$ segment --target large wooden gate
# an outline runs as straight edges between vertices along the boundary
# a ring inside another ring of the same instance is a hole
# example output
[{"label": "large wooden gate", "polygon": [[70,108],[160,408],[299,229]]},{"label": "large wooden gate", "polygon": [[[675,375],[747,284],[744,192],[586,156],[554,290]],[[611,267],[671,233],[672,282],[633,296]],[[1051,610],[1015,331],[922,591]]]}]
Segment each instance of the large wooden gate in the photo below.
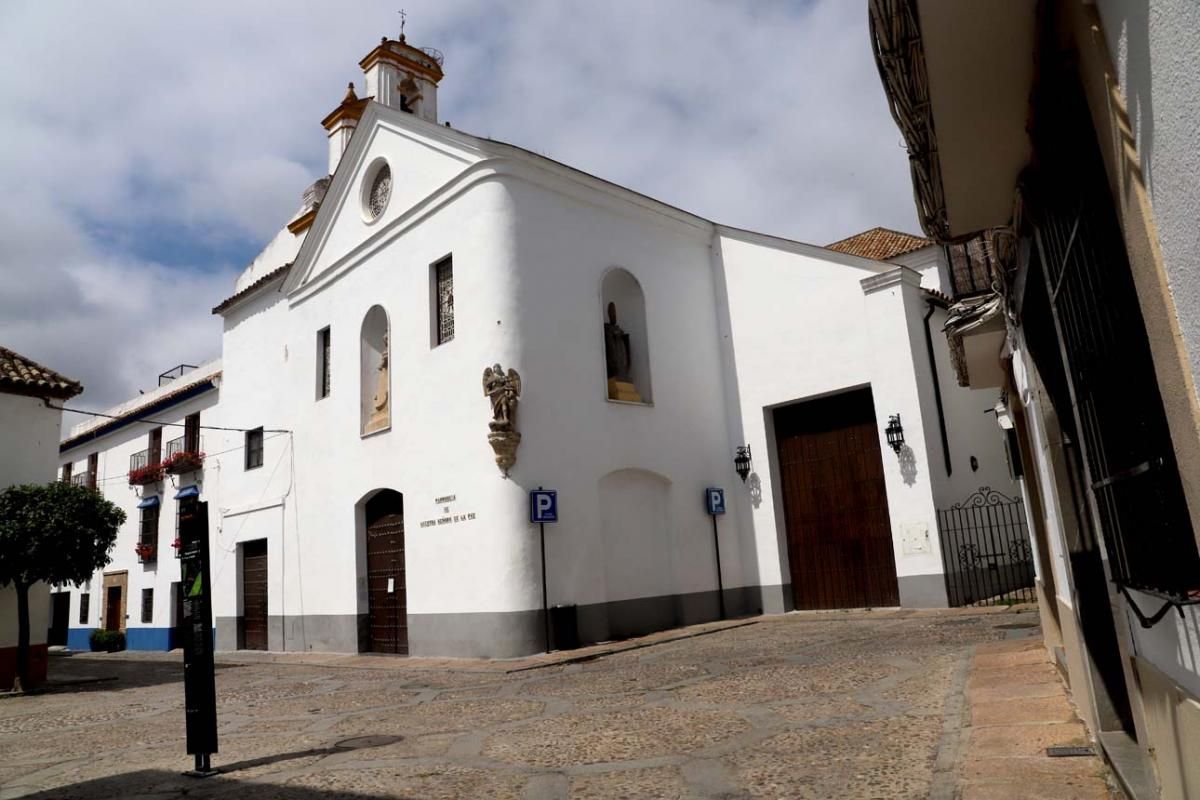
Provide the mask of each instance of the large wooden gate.
[{"label": "large wooden gate", "polygon": [[368,502],[366,541],[367,563],[369,647],[370,652],[406,655],[408,650],[404,528],[402,497],[397,493],[385,490]]},{"label": "large wooden gate", "polygon": [[250,650],[266,650],[268,646],[268,553],[266,539],[245,542],[243,546],[243,639],[242,648]]},{"label": "large wooden gate", "polygon": [[795,608],[806,609],[895,606],[900,602],[877,425],[870,389],[864,389],[777,409],[774,416]]}]

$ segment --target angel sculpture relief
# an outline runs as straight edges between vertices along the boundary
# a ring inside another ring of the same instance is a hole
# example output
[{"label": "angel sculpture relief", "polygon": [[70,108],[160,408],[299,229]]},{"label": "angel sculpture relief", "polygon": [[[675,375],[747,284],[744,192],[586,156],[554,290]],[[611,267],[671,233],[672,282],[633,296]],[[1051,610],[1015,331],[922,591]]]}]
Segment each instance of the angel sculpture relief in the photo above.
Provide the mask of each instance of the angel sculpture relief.
[{"label": "angel sculpture relief", "polygon": [[484,393],[491,401],[493,420],[488,424],[492,432],[515,432],[516,411],[521,391],[521,377],[515,369],[509,369],[506,374],[499,363],[485,369],[482,380]]}]

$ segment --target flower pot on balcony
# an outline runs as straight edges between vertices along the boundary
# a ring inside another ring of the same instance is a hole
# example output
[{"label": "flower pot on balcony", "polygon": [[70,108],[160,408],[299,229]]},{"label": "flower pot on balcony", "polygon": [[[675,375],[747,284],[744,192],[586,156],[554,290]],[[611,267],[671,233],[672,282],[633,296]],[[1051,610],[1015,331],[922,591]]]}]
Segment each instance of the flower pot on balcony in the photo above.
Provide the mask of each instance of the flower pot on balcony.
[{"label": "flower pot on balcony", "polygon": [[157,547],[152,544],[140,543],[135,546],[135,550],[141,562],[146,562],[155,561],[157,556]]},{"label": "flower pot on balcony", "polygon": [[171,456],[164,464],[164,468],[167,473],[177,475],[198,470],[202,468],[204,461],[206,455],[202,452],[178,452]]},{"label": "flower pot on balcony", "polygon": [[128,474],[128,481],[130,485],[141,486],[156,483],[162,480],[164,475],[164,468],[162,464],[154,464],[130,470]]}]

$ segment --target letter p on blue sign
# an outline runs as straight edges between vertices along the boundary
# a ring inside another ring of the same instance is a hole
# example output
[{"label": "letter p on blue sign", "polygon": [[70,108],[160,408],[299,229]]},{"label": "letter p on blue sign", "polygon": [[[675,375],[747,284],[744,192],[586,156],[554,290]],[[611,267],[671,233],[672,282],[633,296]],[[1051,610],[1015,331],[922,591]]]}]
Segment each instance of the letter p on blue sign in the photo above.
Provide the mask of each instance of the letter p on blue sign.
[{"label": "letter p on blue sign", "polygon": [[724,490],[720,488],[709,487],[705,491],[707,512],[711,515],[723,514],[726,512]]},{"label": "letter p on blue sign", "polygon": [[530,491],[530,521],[536,523],[557,522],[557,494],[555,490],[539,490]]}]

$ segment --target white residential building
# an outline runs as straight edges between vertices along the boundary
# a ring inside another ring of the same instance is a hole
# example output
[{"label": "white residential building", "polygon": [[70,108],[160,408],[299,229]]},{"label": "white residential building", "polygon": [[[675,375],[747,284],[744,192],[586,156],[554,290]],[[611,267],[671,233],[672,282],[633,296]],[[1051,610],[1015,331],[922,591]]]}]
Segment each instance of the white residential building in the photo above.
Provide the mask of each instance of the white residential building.
[{"label": "white residential building", "polygon": [[[0,490],[15,485],[45,483],[53,479],[56,461],[56,448],[61,424],[60,403],[84,391],[82,385],[0,345]],[[34,685],[46,679],[48,650],[47,634],[53,622],[48,586],[39,582],[29,589],[29,678]],[[19,624],[16,590],[12,585],[0,588],[0,691],[11,688],[16,673]],[[62,605],[60,600],[56,607],[62,619]]]},{"label": "white residential building", "polygon": [[88,650],[90,633],[97,628],[124,631],[129,649],[169,649],[178,645],[176,629],[181,623],[179,592],[180,569],[174,545],[179,508],[186,502],[199,502],[200,495],[218,497],[221,477],[231,458],[240,459],[242,455],[206,451],[213,439],[199,427],[209,423],[218,401],[221,373],[219,360],[196,367],[182,366],[160,376],[158,387],[73,427],[60,445],[61,478],[89,486],[126,512],[126,522],[118,533],[109,564],[81,587],[62,587],[54,596],[69,595],[69,629],[65,643],[72,649]]}]

